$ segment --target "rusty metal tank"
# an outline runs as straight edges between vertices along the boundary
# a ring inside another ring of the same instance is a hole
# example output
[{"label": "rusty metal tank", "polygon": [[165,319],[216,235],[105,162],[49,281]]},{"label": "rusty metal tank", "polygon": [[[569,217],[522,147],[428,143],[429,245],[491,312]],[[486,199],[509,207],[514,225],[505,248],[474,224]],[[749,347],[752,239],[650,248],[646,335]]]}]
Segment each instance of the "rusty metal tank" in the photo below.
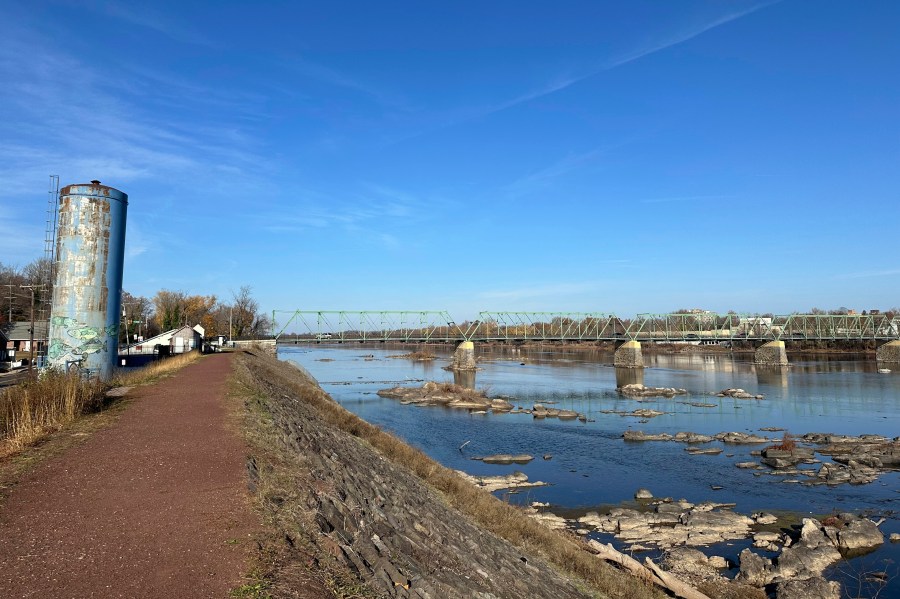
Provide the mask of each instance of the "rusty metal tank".
[{"label": "rusty metal tank", "polygon": [[125,233],[128,200],[126,194],[95,180],[88,184],[69,185],[60,189],[56,252],[56,270],[50,319],[48,358],[48,366],[69,371],[78,370],[87,376],[105,379],[110,377],[116,365],[121,304]]}]

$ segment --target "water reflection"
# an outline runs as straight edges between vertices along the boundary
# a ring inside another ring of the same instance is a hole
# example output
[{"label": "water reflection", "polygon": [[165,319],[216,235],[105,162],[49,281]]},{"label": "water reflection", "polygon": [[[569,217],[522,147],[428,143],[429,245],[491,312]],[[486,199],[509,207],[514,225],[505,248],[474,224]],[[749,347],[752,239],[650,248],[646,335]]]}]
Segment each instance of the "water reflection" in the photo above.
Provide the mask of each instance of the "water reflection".
[{"label": "water reflection", "polygon": [[619,388],[629,384],[644,384],[644,368],[628,368],[616,367],[615,370],[616,386]]},{"label": "water reflection", "polygon": [[788,369],[775,366],[767,366],[757,365],[756,368],[757,381],[760,386],[767,385],[778,387],[788,387]]},{"label": "water reflection", "polygon": [[461,386],[468,389],[475,389],[476,375],[476,371],[472,370],[468,370],[466,371],[453,371],[454,384]]}]

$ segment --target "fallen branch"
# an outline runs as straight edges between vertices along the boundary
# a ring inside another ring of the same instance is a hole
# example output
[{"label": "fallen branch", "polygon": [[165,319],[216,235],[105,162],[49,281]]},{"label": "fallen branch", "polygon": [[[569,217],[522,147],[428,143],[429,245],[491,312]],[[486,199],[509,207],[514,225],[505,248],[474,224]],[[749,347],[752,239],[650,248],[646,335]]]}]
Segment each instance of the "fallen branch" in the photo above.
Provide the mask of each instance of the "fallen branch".
[{"label": "fallen branch", "polygon": [[661,587],[684,599],[709,599],[711,598],[683,582],[676,577],[662,570],[647,557],[644,565],[633,558],[614,549],[611,544],[604,545],[594,540],[588,540],[588,545],[600,558],[616,564],[641,579]]},{"label": "fallen branch", "polygon": [[686,599],[710,599],[708,596],[684,583],[674,576],[662,570],[649,558],[645,558],[645,566],[649,569],[664,583],[663,586],[676,594],[676,596]]},{"label": "fallen branch", "polygon": [[633,558],[614,549],[611,544],[604,545],[594,540],[588,540],[589,546],[596,552],[598,556],[607,561],[615,563],[634,575],[645,580],[659,585],[661,581],[657,580],[651,571],[646,568]]}]

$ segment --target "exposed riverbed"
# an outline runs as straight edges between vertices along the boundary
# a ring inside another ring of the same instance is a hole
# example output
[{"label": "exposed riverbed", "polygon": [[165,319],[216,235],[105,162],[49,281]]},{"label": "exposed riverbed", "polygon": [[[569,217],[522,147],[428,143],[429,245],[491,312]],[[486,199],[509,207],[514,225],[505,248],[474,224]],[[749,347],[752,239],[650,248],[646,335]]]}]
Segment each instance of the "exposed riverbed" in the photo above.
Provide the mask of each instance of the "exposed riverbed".
[{"label": "exposed riverbed", "polygon": [[[692,455],[684,443],[671,442],[625,442],[621,436],[627,430],[674,434],[682,430],[709,435],[733,431],[769,436],[777,444],[783,432],[759,430],[780,427],[796,435],[823,432],[846,435],[875,434],[891,437],[900,435],[900,368],[888,374],[878,374],[875,362],[844,356],[812,356],[807,362],[792,356],[792,367],[783,372],[758,370],[745,355],[645,355],[646,368],[642,374],[612,369],[612,354],[583,351],[483,348],[479,356],[479,371],[458,376],[444,370],[452,348],[440,346],[430,348],[439,358],[427,363],[388,357],[410,351],[401,347],[349,345],[321,345],[313,347],[280,347],[279,357],[302,364],[338,402],[364,419],[394,433],[447,466],[476,475],[509,474],[516,469],[551,486],[530,488],[508,498],[516,503],[546,502],[552,512],[569,517],[630,501],[638,488],[649,488],[655,496],[737,504],[734,510],[746,514],[761,511],[824,515],[836,512],[861,512],[886,519],[881,528],[886,536],[899,532],[900,474],[886,471],[869,485],[811,486],[809,477],[771,475],[771,469],[752,470],[735,467],[737,463],[760,459],[750,454],[762,446],[710,443],[723,449],[719,454]],[[400,385],[418,386],[433,380],[486,389],[491,397],[503,396],[515,405],[530,408],[535,402],[587,415],[586,421],[533,418],[530,414],[477,414],[466,410],[408,405],[375,394],[379,390]],[[893,578],[880,597],[900,597],[897,566],[900,561],[900,545],[887,542],[878,551],[844,565],[853,571],[884,570]],[[687,395],[635,399],[622,396],[615,388],[635,381],[651,387],[685,388]],[[527,464],[506,465],[488,464],[471,458],[500,453],[539,456]],[[710,548],[709,552],[733,558],[750,542],[736,542],[730,545]],[[742,399],[716,396],[719,391],[736,387],[765,399]],[[621,415],[649,409],[663,414],[652,418]],[[609,535],[595,535],[606,543]]]}]

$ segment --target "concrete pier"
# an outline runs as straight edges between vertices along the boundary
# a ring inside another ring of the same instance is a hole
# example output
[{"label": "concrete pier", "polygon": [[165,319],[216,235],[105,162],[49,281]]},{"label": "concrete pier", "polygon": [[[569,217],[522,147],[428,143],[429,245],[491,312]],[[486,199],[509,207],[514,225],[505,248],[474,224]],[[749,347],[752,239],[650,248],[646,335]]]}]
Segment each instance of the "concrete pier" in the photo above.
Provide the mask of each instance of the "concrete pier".
[{"label": "concrete pier", "polygon": [[779,340],[766,343],[756,350],[754,362],[756,364],[767,366],[785,366],[789,365],[784,342]]},{"label": "concrete pier", "polygon": [[617,368],[644,368],[640,342],[634,340],[630,340],[616,345],[614,357],[614,366]]},{"label": "concrete pier", "polygon": [[877,348],[876,353],[876,358],[878,362],[896,363],[900,363],[900,341],[891,341]]},{"label": "concrete pier", "polygon": [[474,343],[470,341],[463,341],[457,348],[454,353],[449,369],[454,371],[471,370],[476,370],[476,365]]}]

